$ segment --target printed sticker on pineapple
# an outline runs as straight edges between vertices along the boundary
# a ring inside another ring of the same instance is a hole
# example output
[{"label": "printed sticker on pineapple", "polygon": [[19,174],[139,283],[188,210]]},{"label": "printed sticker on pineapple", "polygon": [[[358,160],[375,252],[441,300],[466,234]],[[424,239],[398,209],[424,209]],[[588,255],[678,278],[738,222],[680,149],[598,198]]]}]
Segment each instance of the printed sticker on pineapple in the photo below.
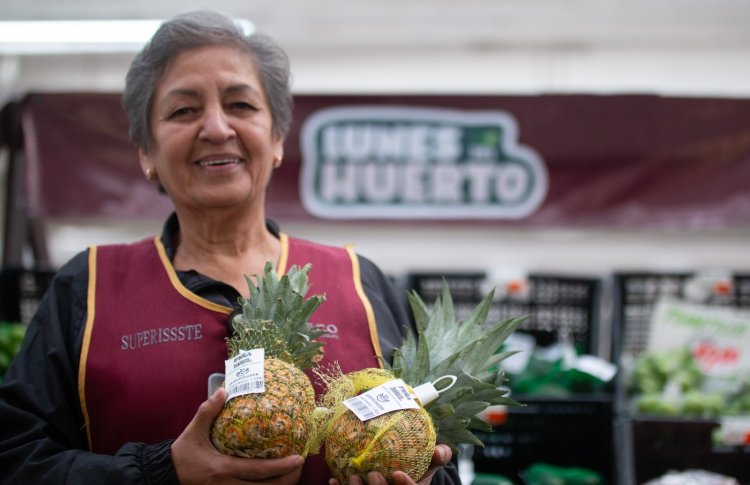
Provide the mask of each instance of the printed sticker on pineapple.
[{"label": "printed sticker on pineapple", "polygon": [[236,356],[225,361],[225,373],[226,377],[225,386],[228,394],[227,401],[238,396],[254,393],[261,393],[265,392],[264,372],[264,349],[243,350]]},{"label": "printed sticker on pineapple", "polygon": [[403,380],[399,379],[395,379],[387,382],[359,395],[344,401],[343,404],[353,412],[362,422],[393,411],[404,409],[418,409],[419,405],[414,398],[413,394],[409,392]]}]

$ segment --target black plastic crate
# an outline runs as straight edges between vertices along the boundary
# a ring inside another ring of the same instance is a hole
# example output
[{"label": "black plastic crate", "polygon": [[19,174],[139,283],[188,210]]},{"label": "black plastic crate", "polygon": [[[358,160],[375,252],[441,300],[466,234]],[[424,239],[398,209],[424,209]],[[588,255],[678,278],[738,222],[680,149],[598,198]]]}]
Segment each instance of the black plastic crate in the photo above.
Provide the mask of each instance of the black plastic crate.
[{"label": "black plastic crate", "polygon": [[56,271],[44,268],[30,269],[15,267],[7,267],[0,270],[0,321],[17,322],[28,324],[37,308],[40,301],[49,286]]},{"label": "black plastic crate", "polygon": [[[640,484],[663,475],[672,470],[703,469],[733,477],[743,483],[750,483],[750,454],[746,448],[715,445],[711,433],[721,424],[716,420],[698,420],[631,415],[628,404],[626,375],[620,372],[616,380],[616,440],[621,446],[616,447],[620,483],[624,485]],[[700,273],[692,272],[668,273],[645,272],[615,273],[613,280],[613,354],[621,367],[626,361],[635,359],[647,348],[652,312],[659,299],[663,297],[685,298],[687,282]],[[731,292],[710,295],[701,303],[713,306],[750,308],[750,274],[733,274]]]},{"label": "black plastic crate", "polygon": [[613,428],[613,401],[606,396],[563,399],[527,398],[523,396],[515,396],[527,406],[520,408],[509,408],[506,422],[493,427],[493,433],[479,433],[480,439],[485,443],[485,447],[477,447],[473,453],[474,471],[481,473],[495,473],[508,477],[518,484],[523,484],[523,473],[531,465],[542,462],[556,466],[585,468],[597,472],[610,484],[615,483],[616,476]]},{"label": "black plastic crate", "polygon": [[631,435],[634,467],[633,472],[633,483],[641,484],[675,470],[701,469],[735,478],[741,484],[750,483],[750,448],[734,446],[716,446],[712,444],[712,434],[720,424],[712,420],[692,420],[645,418],[635,418],[630,421],[629,431]]},{"label": "black plastic crate", "polygon": [[682,297],[684,284],[691,275],[687,273],[673,274],[639,274],[615,274],[614,293],[614,307],[615,314],[613,320],[616,329],[620,330],[619,337],[612,342],[617,347],[612,355],[619,356],[624,354],[636,355],[646,348],[648,342],[650,318],[656,301],[663,296]]},{"label": "black plastic crate", "polygon": [[[512,396],[527,406],[507,408],[507,419],[503,424],[494,426],[494,432],[479,434],[486,447],[475,449],[473,459],[475,472],[500,474],[522,484],[522,473],[533,463],[545,463],[561,467],[584,467],[600,473],[608,483],[614,483],[613,417],[614,399],[610,388],[605,392],[583,395],[573,394],[567,398],[518,395]],[[569,338],[581,352],[598,356],[599,320],[602,282],[599,278],[576,277],[548,274],[528,274],[528,294],[522,298],[506,295],[494,301],[488,317],[489,322],[513,317],[529,316],[518,331],[533,335],[541,347]],[[407,287],[415,291],[429,304],[441,294],[444,280],[450,289],[456,311],[460,319],[466,318],[488,291],[487,275],[482,272],[432,273],[412,273],[407,276]]]},{"label": "black plastic crate", "polygon": [[736,305],[744,308],[746,307],[750,307],[750,274],[734,274],[734,296]]},{"label": "black plastic crate", "polygon": [[[648,341],[650,320],[655,305],[661,297],[670,297],[683,298],[685,294],[685,284],[697,274],[693,272],[662,273],[634,272],[636,273],[618,273],[614,274],[613,326],[616,337],[613,341],[613,356],[637,355],[645,349]],[[734,274],[732,278],[732,293],[712,295],[704,302],[708,305],[750,307],[750,274]]]},{"label": "black plastic crate", "polygon": [[[534,335],[539,345],[545,346],[567,337],[583,352],[598,355],[598,330],[601,290],[602,284],[601,279],[543,274],[529,274],[528,279],[530,288],[528,296],[522,299],[511,296],[495,299],[487,321],[497,321],[520,316],[528,316],[527,320],[519,327],[519,331]],[[442,292],[442,282],[446,281],[451,292],[458,318],[466,318],[489,290],[485,282],[486,274],[482,272],[464,272],[442,273],[425,273],[409,273],[406,280],[407,289],[416,291],[428,305]]]}]

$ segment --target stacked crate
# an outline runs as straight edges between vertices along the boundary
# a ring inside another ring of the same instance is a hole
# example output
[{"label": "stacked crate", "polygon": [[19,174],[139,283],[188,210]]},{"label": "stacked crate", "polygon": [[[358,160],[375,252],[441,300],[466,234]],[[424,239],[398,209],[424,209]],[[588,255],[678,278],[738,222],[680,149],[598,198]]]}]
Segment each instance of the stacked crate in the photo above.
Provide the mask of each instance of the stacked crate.
[{"label": "stacked crate", "polygon": [[[701,469],[735,478],[742,483],[750,483],[750,452],[746,447],[715,445],[711,436],[721,423],[714,419],[689,419],[653,417],[634,415],[629,411],[625,377],[621,372],[616,384],[617,406],[616,418],[617,464],[620,482],[624,485],[640,484],[675,470]],[[613,295],[613,354],[622,366],[626,359],[632,360],[647,348],[652,313],[658,300],[663,297],[685,299],[688,282],[698,273],[623,272],[614,274]],[[733,274],[727,291],[717,291],[708,295],[703,303],[712,306],[750,308],[750,275]]]},{"label": "stacked crate", "polygon": [[[613,393],[609,391],[595,394],[577,395],[561,398],[512,394],[514,398],[523,403],[525,407],[508,407],[504,423],[493,425],[493,432],[478,435],[486,445],[473,451],[474,472],[499,474],[521,485],[525,469],[536,463],[544,463],[560,467],[579,467],[593,470],[611,482],[616,474],[613,445]],[[596,355],[599,347],[600,313],[602,281],[598,278],[550,274],[529,274],[526,279],[527,291],[523,298],[516,298],[511,291],[500,291],[500,296],[493,303],[488,320],[493,321],[525,315],[529,317],[517,330],[533,335],[539,345],[545,346],[561,339],[571,340],[580,352]],[[468,315],[490,288],[493,280],[484,272],[453,273],[413,273],[407,276],[407,288],[416,291],[428,304],[440,295],[443,280],[448,284],[457,314],[463,319]]]}]

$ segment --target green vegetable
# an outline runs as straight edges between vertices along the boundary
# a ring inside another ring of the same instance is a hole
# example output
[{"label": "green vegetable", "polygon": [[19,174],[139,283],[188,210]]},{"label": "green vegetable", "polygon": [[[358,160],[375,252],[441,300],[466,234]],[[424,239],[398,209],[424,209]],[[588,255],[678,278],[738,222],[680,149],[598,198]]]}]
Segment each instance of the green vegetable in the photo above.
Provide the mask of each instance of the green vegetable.
[{"label": "green vegetable", "polygon": [[651,393],[638,396],[636,400],[636,411],[641,414],[655,415],[660,416],[678,416],[680,413],[680,406],[676,401],[664,398],[661,393]]},{"label": "green vegetable", "polygon": [[652,394],[661,392],[669,380],[678,383],[681,390],[685,391],[697,388],[703,379],[703,374],[694,359],[689,349],[684,347],[672,350],[657,352],[648,352],[641,355],[635,363],[630,384],[631,391],[644,394]]},{"label": "green vegetable", "polygon": [[721,415],[726,405],[725,398],[721,394],[715,393],[708,393],[700,391],[690,391],[683,396],[681,410],[681,416],[700,418],[706,418],[717,417]]},{"label": "green vegetable", "polygon": [[26,326],[19,323],[0,322],[0,378],[2,378],[13,359],[19,350],[25,334]]},{"label": "green vegetable", "polygon": [[733,395],[727,398],[727,404],[726,415],[746,415],[750,414],[750,392],[745,392],[745,393]]},{"label": "green vegetable", "polygon": [[750,374],[731,376],[722,380],[716,378],[708,379],[702,373],[688,348],[684,347],[674,350],[644,353],[636,361],[629,385],[632,393],[636,412],[650,415],[704,419],[715,418],[728,415],[741,415],[750,413]]}]

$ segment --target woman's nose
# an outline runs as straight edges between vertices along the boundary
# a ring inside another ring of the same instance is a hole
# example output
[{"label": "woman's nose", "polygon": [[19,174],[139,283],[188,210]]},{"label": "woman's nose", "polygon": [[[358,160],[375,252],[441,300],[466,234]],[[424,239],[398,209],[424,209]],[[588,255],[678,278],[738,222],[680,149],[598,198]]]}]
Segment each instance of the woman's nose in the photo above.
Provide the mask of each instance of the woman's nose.
[{"label": "woman's nose", "polygon": [[218,108],[214,109],[208,109],[204,111],[202,127],[201,128],[200,137],[215,143],[219,142],[223,142],[234,137],[235,132],[223,110]]}]

